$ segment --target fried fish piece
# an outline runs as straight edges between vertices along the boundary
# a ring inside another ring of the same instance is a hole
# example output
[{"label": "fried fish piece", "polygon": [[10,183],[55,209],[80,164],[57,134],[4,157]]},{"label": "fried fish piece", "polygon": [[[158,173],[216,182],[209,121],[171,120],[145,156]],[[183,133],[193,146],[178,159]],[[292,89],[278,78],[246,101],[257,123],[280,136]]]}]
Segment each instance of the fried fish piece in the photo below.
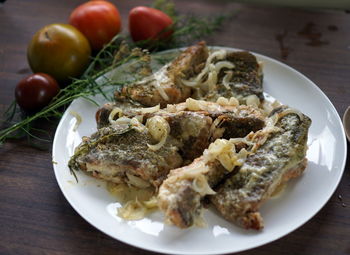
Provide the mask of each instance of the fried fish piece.
[{"label": "fried fish piece", "polygon": [[[90,137],[84,137],[82,142],[76,149],[75,153],[69,162],[69,166],[71,170],[82,170],[92,174],[95,177],[118,183],[128,183],[139,186],[133,181],[139,179],[140,187],[146,187],[150,185],[158,187],[166,177],[170,169],[176,168],[182,165],[183,159],[188,159],[192,160],[191,155],[197,156],[198,152],[204,150],[206,146],[210,128],[212,122],[211,118],[204,115],[190,112],[183,112],[176,114],[171,114],[162,117],[170,125],[170,133],[166,140],[165,144],[158,150],[152,150],[150,146],[158,143],[146,127],[139,129],[123,124],[116,124],[104,127]],[[185,145],[189,143],[190,140],[194,150],[189,154],[184,155],[184,151],[188,150]],[[193,131],[187,129],[189,122]],[[187,136],[183,128],[186,128]]]},{"label": "fried fish piece", "polygon": [[199,43],[188,48],[177,57],[176,59],[159,70],[152,75],[142,80],[126,86],[120,91],[115,91],[115,99],[118,101],[128,100],[139,103],[144,106],[154,106],[160,104],[163,108],[168,104],[173,104],[182,102],[192,94],[191,88],[184,86],[180,81],[181,78],[187,79],[195,75],[200,72],[208,56],[208,50],[204,42],[199,42]]},{"label": "fried fish piece", "polygon": [[158,195],[158,206],[165,214],[165,218],[166,222],[181,228],[187,228],[196,225],[203,225],[203,220],[201,215],[203,207],[203,200],[206,196],[215,194],[213,189],[229,175],[234,174],[237,170],[236,166],[242,165],[248,153],[246,149],[248,148],[243,139],[218,139],[213,142],[207,150],[205,150],[202,156],[196,159],[190,164],[181,168],[171,170],[167,178],[160,187]]},{"label": "fried fish piece", "polygon": [[[306,163],[305,159],[307,134],[311,119],[301,113],[297,113],[289,108],[284,107],[276,110],[270,118],[280,118],[271,134],[272,127],[266,127],[258,132],[249,134],[246,141],[234,139],[228,140],[218,139],[205,151],[203,156],[199,157],[190,165],[170,171],[168,178],[164,181],[159,190],[158,199],[159,207],[165,214],[166,221],[181,228],[187,228],[201,221],[201,215],[204,197],[210,195],[210,200],[225,218],[246,228],[260,229],[263,225],[261,216],[257,211],[263,201],[269,198],[278,186],[292,177],[297,177],[305,169]],[[215,157],[208,158],[209,153],[216,153]]]},{"label": "fried fish piece", "polygon": [[277,187],[291,178],[299,176],[306,167],[307,160],[305,159],[307,148],[308,129],[311,124],[311,120],[305,115],[299,112],[293,111],[284,106],[276,109],[272,112],[272,116],[278,116],[278,121],[276,125],[278,131],[270,133],[266,141],[253,154],[249,155],[237,174],[227,179],[225,182],[215,189],[216,194],[212,196],[210,200],[221,214],[228,220],[242,227],[249,229],[262,229],[264,225],[261,215],[258,211],[262,204],[273,194]]},{"label": "fried fish piece", "polygon": [[[258,63],[254,55],[247,52],[230,52],[223,50],[217,50],[209,52],[204,42],[201,42],[196,45],[189,47],[173,61],[162,68],[154,74],[145,78],[139,82],[126,86],[120,91],[115,91],[115,96],[116,102],[106,104],[97,111],[96,117],[98,128],[109,125],[108,118],[110,112],[115,108],[120,108],[127,113],[135,115],[139,108],[160,105],[160,108],[164,108],[167,104],[171,104],[183,102],[190,97],[207,101],[216,102],[222,98],[229,99],[233,97],[238,99],[240,103],[247,104],[247,97],[254,95],[258,101],[264,99],[262,88],[262,74]],[[209,79],[215,82],[209,88],[207,83]],[[188,82],[192,84],[188,87]],[[208,78],[212,76],[217,78]]]},{"label": "fried fish piece", "polygon": [[203,156],[201,156],[193,161],[190,165],[170,171],[168,178],[164,181],[160,187],[158,195],[158,207],[165,213],[165,222],[172,224],[180,228],[187,228],[196,225],[201,225],[202,221],[201,215],[203,206],[203,198],[207,195],[216,193],[212,189],[223,177],[229,173],[217,160],[210,162],[206,162]]},{"label": "fried fish piece", "polygon": [[[244,135],[253,130],[261,129],[264,124],[264,116],[260,110],[247,106],[223,106],[210,102],[204,102],[202,106],[207,107],[196,111],[189,111],[185,103],[151,113],[135,116],[143,119],[140,124],[144,128],[135,131],[130,125],[126,125],[130,130],[123,132],[117,131],[126,124],[115,123],[99,129],[91,138],[85,137],[82,144],[78,146],[75,153],[68,164],[72,170],[83,170],[93,174],[93,176],[118,183],[128,183],[133,175],[152,185],[158,187],[166,177],[170,170],[183,166],[184,162],[191,161],[200,156],[208,146],[213,137],[219,137],[230,131],[226,128],[232,126],[226,122],[237,122],[248,119],[252,126],[248,127]],[[157,117],[164,121],[170,128],[164,144],[159,150],[154,151],[149,145],[158,144],[151,131],[158,128],[147,125],[149,121]],[[135,117],[131,113],[128,117]]]},{"label": "fried fish piece", "polygon": [[192,97],[196,99],[203,99],[203,100],[216,102],[218,98],[222,97],[227,98],[235,97],[242,103],[247,104],[247,99],[253,96],[259,101],[263,101],[264,99],[262,84],[263,78],[261,62],[260,64],[254,55],[245,51],[236,51],[234,52],[222,49],[211,49],[209,55],[201,72],[189,79],[181,79],[182,85],[192,88],[193,92]]},{"label": "fried fish piece", "polygon": [[203,98],[205,100],[212,101],[216,101],[219,97],[223,97],[227,98],[234,97],[238,99],[242,103],[246,103],[247,96],[255,95],[259,100],[264,100],[263,92],[263,88],[262,84],[263,78],[260,65],[254,55],[248,52],[244,51],[240,51],[236,52],[227,52],[226,57],[221,61],[226,61],[232,64],[232,68],[222,68],[218,74],[218,80],[216,84]]}]

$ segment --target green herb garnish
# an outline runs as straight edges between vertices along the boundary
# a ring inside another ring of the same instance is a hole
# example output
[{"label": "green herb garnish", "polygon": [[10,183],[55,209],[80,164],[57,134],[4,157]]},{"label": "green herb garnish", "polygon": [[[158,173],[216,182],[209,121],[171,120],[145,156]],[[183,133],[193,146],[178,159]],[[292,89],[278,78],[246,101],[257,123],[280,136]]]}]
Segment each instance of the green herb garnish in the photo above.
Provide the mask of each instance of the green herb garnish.
[{"label": "green herb garnish", "polygon": [[[96,79],[103,76],[113,69],[127,62],[134,60],[138,60],[139,66],[144,69],[141,72],[147,73],[147,65],[143,65],[144,59],[148,53],[138,49],[146,47],[153,51],[169,49],[175,48],[187,45],[210,34],[219,29],[223,22],[228,19],[231,15],[221,15],[210,18],[197,17],[193,15],[179,15],[172,1],[164,0],[155,0],[152,6],[168,14],[173,20],[174,24],[171,28],[173,31],[172,37],[166,41],[158,40],[138,42],[137,44],[133,43],[122,35],[118,35],[95,56],[87,69],[80,79],[76,79],[69,85],[60,91],[58,95],[52,99],[49,105],[33,115],[24,117],[14,101],[5,113],[4,118],[0,124],[3,129],[0,132],[0,145],[7,139],[20,138],[25,136],[29,139],[33,138],[39,140],[44,140],[38,134],[42,133],[47,131],[36,129],[34,123],[39,120],[43,119],[57,123],[57,119],[61,118],[66,107],[74,100],[81,97],[93,103],[97,104],[91,97],[99,94],[102,95],[108,100],[112,99],[105,93],[105,89],[112,86],[116,89],[128,84],[131,81],[120,82],[116,82],[107,78],[102,84],[96,82]],[[158,58],[157,61],[163,64],[169,60]]]},{"label": "green herb garnish", "polygon": [[[29,116],[18,122],[0,131],[0,144],[9,138],[17,138],[23,136],[23,133],[29,136],[37,139],[40,138],[31,133],[34,130],[33,122],[39,119],[45,119],[49,120],[53,118],[58,118],[62,117],[62,112],[73,100],[81,97],[97,105],[98,105],[91,97],[98,94],[101,94],[109,100],[110,100],[104,92],[104,89],[110,86],[118,87],[124,84],[116,83],[108,79],[101,84],[96,84],[96,79],[103,76],[111,70],[134,59],[138,59],[142,58],[142,54],[138,54],[133,51],[126,55],[119,61],[114,61],[114,58],[123,38],[122,36],[118,35],[98,53],[89,66],[81,79],[76,79],[69,85],[60,91],[45,108],[31,116]],[[5,125],[12,121],[16,114],[20,114],[19,110],[17,110],[15,104],[11,104],[8,110],[6,111],[7,117],[4,122]],[[15,131],[20,131],[17,135],[13,135]]]}]

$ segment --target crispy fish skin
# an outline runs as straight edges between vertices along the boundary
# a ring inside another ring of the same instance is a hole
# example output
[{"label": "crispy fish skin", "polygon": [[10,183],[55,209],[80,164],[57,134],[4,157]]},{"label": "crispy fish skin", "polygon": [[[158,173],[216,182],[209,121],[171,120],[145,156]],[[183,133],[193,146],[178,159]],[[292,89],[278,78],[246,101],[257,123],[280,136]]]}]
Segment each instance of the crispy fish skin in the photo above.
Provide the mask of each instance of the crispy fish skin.
[{"label": "crispy fish skin", "polygon": [[[182,85],[180,81],[181,78],[188,78],[199,73],[208,56],[208,50],[204,42],[201,42],[188,48],[175,59],[170,65],[154,74],[157,80],[152,79],[148,79],[126,86],[120,91],[115,91],[115,99],[118,101],[127,99],[139,103],[144,106],[154,106],[160,104],[162,108],[169,104],[173,104],[182,102],[191,95],[192,92],[190,88]],[[159,86],[164,92],[167,98],[164,98],[156,87]],[[155,81],[158,84],[154,84]]]},{"label": "crispy fish skin", "polygon": [[[198,192],[194,187],[197,178],[205,178],[211,188],[219,183],[229,172],[216,160],[212,162],[204,163],[203,156],[196,159],[189,165],[177,169],[171,170],[167,178],[160,187],[158,195],[158,205],[165,215],[165,221],[178,227],[184,229],[192,226],[199,222],[203,206],[203,198],[208,194]],[[199,168],[201,173],[191,174],[191,171]]]},{"label": "crispy fish skin", "polygon": [[[185,104],[177,105],[180,110],[173,112],[162,110],[152,113],[146,113],[142,115],[144,124],[151,118],[157,116],[162,117],[169,125],[170,131],[166,142],[160,150],[156,151],[151,151],[146,144],[156,144],[146,129],[142,132],[138,132],[134,130],[128,130],[128,132],[119,132],[121,126],[126,124],[114,124],[100,128],[91,138],[84,138],[83,143],[77,147],[76,152],[69,163],[72,170],[83,170],[91,173],[96,177],[118,183],[123,182],[128,182],[128,178],[127,174],[138,177],[156,187],[158,187],[165,178],[170,170],[183,166],[183,162],[191,161],[200,156],[209,145],[213,133],[213,129],[221,129],[220,135],[224,135],[229,126],[227,122],[238,122],[247,119],[251,126],[247,126],[244,135],[248,134],[252,130],[256,130],[263,127],[265,117],[262,112],[252,107],[246,106],[221,106],[215,103],[210,102],[205,104],[210,106],[213,111],[185,111]],[[220,125],[216,126],[214,121],[221,118]],[[130,113],[129,117],[135,117],[134,113]]]},{"label": "crispy fish skin", "polygon": [[208,147],[209,144],[210,128],[212,124],[212,118],[201,113],[191,112],[187,111],[183,111],[178,113],[171,113],[163,114],[164,119],[169,123],[170,128],[170,132],[169,136],[173,137],[177,141],[177,145],[179,149],[179,152],[183,159],[184,160],[189,160],[191,161],[202,154],[203,150]]},{"label": "crispy fish skin", "polygon": [[178,153],[176,147],[168,145],[163,148],[159,151],[148,150],[148,144],[156,143],[148,132],[140,132],[124,125],[114,125],[101,129],[90,138],[84,137],[83,141],[77,148],[74,155],[69,162],[70,169],[74,171],[78,170],[82,170],[92,174],[92,176],[117,183],[128,183],[128,178],[127,174],[141,178],[145,182],[157,186],[163,181],[170,169],[182,165],[182,158]]},{"label": "crispy fish skin", "polygon": [[[159,151],[152,151],[147,144],[156,144],[156,143],[146,128],[144,131],[137,131],[129,127],[125,127],[124,131],[120,131],[121,127],[126,124],[117,125],[112,125],[99,129],[97,133],[93,134],[91,138],[85,137],[82,143],[77,148],[75,154],[71,159],[68,166],[73,170],[83,170],[92,173],[94,177],[103,179],[118,183],[128,183],[128,178],[127,174],[138,177],[157,188],[165,178],[170,170],[181,166],[184,159],[192,160],[207,147],[209,133],[212,122],[211,118],[203,114],[192,112],[180,112],[175,114],[174,113],[164,114],[162,116],[169,124],[171,130],[166,142]],[[191,143],[193,150],[186,154],[188,143]]]},{"label": "crispy fish skin", "polygon": [[[196,191],[194,186],[197,178],[205,178],[210,188],[215,188],[216,195],[209,195],[210,200],[225,218],[246,228],[261,229],[263,225],[262,218],[257,210],[264,201],[269,198],[280,184],[300,175],[306,167],[306,161],[305,157],[306,151],[307,132],[311,122],[307,116],[303,115],[301,121],[296,114],[290,113],[280,119],[278,123],[279,131],[270,135],[262,146],[254,153],[250,155],[239,169],[229,172],[216,159],[212,161],[205,161],[203,156],[198,158],[191,164],[177,169],[171,170],[168,176],[159,189],[158,200],[159,207],[165,214],[166,221],[180,228],[188,228],[195,224],[200,217],[203,206],[203,198],[210,193],[201,193]],[[282,107],[272,114],[281,114],[287,107]],[[264,170],[259,176],[256,172],[256,166]],[[236,148],[236,153],[242,148],[239,144]]]},{"label": "crispy fish skin", "polygon": [[[215,189],[216,194],[211,196],[210,200],[221,214],[229,221],[247,229],[254,229],[258,230],[263,228],[263,219],[258,211],[263,202],[269,198],[280,184],[293,177],[297,177],[302,173],[306,166],[306,161],[305,157],[307,148],[306,142],[307,142],[308,131],[311,121],[308,117],[302,114],[288,113],[281,117],[276,125],[279,129],[277,132],[271,133],[265,143],[253,154],[249,155],[238,173],[229,178],[221,185]],[[272,114],[283,114],[284,107],[275,110]]]},{"label": "crispy fish skin", "polygon": [[232,63],[235,67],[231,70],[232,74],[229,89],[223,85],[223,78],[229,69],[223,68],[218,75],[218,82],[215,87],[198,97],[193,89],[184,85],[182,81],[198,75],[205,65],[209,55],[208,49],[203,41],[196,45],[189,47],[173,61],[171,62],[169,66],[161,71],[163,80],[158,77],[160,80],[158,85],[164,89],[164,93],[170,98],[166,101],[160,94],[159,90],[154,86],[152,77],[147,77],[142,81],[126,86],[120,91],[115,92],[116,103],[107,103],[96,112],[96,120],[98,128],[109,125],[108,117],[113,108],[117,107],[123,109],[127,115],[133,114],[143,107],[154,106],[160,104],[161,108],[165,107],[168,104],[175,104],[183,102],[190,97],[197,99],[202,99],[207,101],[216,102],[219,97],[223,97],[228,99],[232,97],[239,99],[240,103],[246,104],[245,97],[252,95],[256,95],[260,100],[264,99],[262,87],[262,76],[259,65],[255,56],[248,52],[228,52],[224,60]]},{"label": "crispy fish skin", "polygon": [[113,109],[118,108],[122,110],[123,111],[123,115],[128,116],[136,116],[139,112],[141,108],[141,105],[126,100],[124,101],[111,103],[111,102],[105,104],[97,110],[96,115],[95,113],[95,118],[97,125],[97,129],[104,127],[111,125],[110,124],[109,120],[109,116]]},{"label": "crispy fish skin", "polygon": [[[160,187],[158,195],[158,203],[159,207],[165,214],[166,221],[180,228],[187,228],[192,226],[199,222],[200,217],[203,206],[203,198],[208,194],[196,191],[196,185],[203,182],[207,182],[209,186],[207,191],[214,187],[226,177],[230,172],[225,169],[218,160],[206,161],[203,156],[199,156],[190,164],[180,168],[171,170],[167,178]],[[248,106],[239,106],[237,112],[229,112],[219,115],[213,112],[211,114],[217,118],[219,124],[216,128],[223,128],[222,137],[226,137],[233,135],[232,137],[244,137],[253,130],[256,131],[264,127],[264,121],[259,112],[255,108]],[[237,131],[230,129],[239,122],[243,123]],[[239,145],[236,149],[240,150]],[[199,155],[203,154],[203,151]]]},{"label": "crispy fish skin", "polygon": [[264,100],[263,90],[262,81],[263,83],[263,78],[258,61],[254,55],[250,53],[245,51],[239,52],[229,52],[227,55],[225,60],[233,64],[234,64],[234,68],[229,70],[232,71],[232,75],[229,81],[229,89],[223,85],[223,79],[224,75],[228,70],[224,68],[219,74],[218,82],[215,89],[211,90],[208,94],[204,96],[204,100],[212,101],[216,101],[219,97],[223,97],[227,98],[234,97],[238,99],[241,103],[245,103],[244,99],[248,96],[252,95],[256,95],[260,100]]}]

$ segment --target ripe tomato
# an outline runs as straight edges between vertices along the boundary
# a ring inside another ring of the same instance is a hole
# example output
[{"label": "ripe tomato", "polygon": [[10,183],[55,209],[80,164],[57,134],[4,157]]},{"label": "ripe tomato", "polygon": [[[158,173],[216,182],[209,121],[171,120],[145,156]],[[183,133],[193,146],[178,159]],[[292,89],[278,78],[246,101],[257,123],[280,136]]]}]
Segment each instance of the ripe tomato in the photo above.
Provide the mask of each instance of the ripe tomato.
[{"label": "ripe tomato", "polygon": [[108,43],[116,34],[118,34],[121,28],[121,21],[118,9],[112,3],[105,1],[91,1],[83,4],[74,9],[69,18],[69,23],[74,26],[84,34],[88,39],[92,48],[95,50],[98,50],[102,48],[104,44]]},{"label": "ripe tomato", "polygon": [[[152,39],[165,39],[170,37],[173,31],[169,28],[173,23],[172,19],[168,15],[161,11],[156,9],[142,6],[139,6],[132,9],[129,14],[129,30],[132,37],[135,42],[143,40]],[[166,29],[169,29],[167,32]]]},{"label": "ripe tomato", "polygon": [[91,52],[90,46],[85,36],[74,27],[67,24],[51,24],[40,29],[33,37],[27,49],[27,56],[30,67],[34,73],[39,72],[47,73],[55,78],[58,82],[63,83],[67,81],[71,77],[78,77],[86,69]]},{"label": "ripe tomato", "polygon": [[17,85],[15,89],[15,97],[18,104],[23,110],[28,111],[34,111],[39,110],[45,106],[51,101],[53,97],[57,95],[60,89],[58,84],[54,78],[47,74],[41,73],[37,73],[26,77],[20,81]]}]

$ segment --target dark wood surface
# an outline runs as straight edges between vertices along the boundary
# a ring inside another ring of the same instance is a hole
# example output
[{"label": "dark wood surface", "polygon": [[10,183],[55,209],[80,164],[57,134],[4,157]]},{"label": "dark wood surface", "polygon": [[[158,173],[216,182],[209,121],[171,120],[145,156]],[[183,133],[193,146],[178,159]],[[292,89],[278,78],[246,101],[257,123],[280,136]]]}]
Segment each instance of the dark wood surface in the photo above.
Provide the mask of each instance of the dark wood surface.
[{"label": "dark wood surface", "polygon": [[[301,72],[315,82],[330,99],[341,116],[350,102],[350,14],[341,11],[292,9],[273,7],[241,5],[228,1],[201,1],[197,0],[189,1],[182,0],[175,3],[181,12],[191,11],[199,15],[209,15],[225,11],[236,12],[235,17],[222,27],[221,31],[206,39],[208,44],[235,47],[254,51],[280,60]],[[54,176],[51,159],[51,152],[34,149],[23,142],[8,142],[0,147],[0,254],[153,254],[146,251],[126,245],[107,236],[90,225],[75,212],[62,195]],[[51,0],[8,0],[0,9],[0,114],[13,101],[14,89],[19,80],[30,73],[26,58],[26,47],[33,34],[47,23],[67,22],[70,11],[84,1],[78,0],[55,1]],[[240,254],[350,254],[350,166],[348,162],[339,187],[324,208],[307,223],[292,233],[274,242]],[[148,1],[124,1],[114,1],[118,6],[123,19],[124,31],[126,30],[128,11],[135,5],[148,4]],[[310,22],[314,32],[320,33],[312,40],[301,33]],[[284,34],[283,47],[288,49],[289,56],[285,59],[281,58],[280,44],[276,38]]]}]

